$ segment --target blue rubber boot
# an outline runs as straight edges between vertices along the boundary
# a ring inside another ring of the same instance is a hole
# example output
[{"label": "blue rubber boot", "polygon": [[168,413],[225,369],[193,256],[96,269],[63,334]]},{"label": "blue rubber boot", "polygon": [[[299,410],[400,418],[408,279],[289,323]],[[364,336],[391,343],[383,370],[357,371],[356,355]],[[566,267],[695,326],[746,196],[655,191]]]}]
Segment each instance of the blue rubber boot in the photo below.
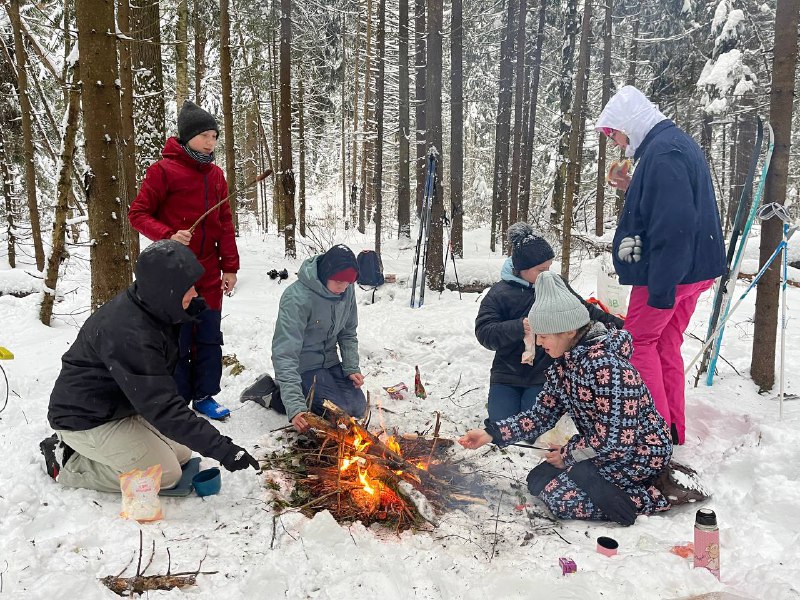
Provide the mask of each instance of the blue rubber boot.
[{"label": "blue rubber boot", "polygon": [[224,419],[230,415],[230,410],[222,405],[220,405],[213,397],[210,396],[193,402],[193,408],[198,412],[212,419],[219,420]]}]

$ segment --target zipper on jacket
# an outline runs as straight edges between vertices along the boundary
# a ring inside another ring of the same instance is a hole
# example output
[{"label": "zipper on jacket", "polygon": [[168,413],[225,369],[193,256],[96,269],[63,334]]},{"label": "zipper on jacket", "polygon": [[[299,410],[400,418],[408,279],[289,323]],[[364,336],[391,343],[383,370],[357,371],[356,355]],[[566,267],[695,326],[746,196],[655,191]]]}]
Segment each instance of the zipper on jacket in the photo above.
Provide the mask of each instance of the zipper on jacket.
[{"label": "zipper on jacket", "polygon": [[[208,210],[209,206],[208,193],[208,174],[204,172],[204,212]],[[203,250],[206,236],[206,219],[203,219],[201,226],[202,234],[200,248],[198,254],[200,258],[203,254]]]}]

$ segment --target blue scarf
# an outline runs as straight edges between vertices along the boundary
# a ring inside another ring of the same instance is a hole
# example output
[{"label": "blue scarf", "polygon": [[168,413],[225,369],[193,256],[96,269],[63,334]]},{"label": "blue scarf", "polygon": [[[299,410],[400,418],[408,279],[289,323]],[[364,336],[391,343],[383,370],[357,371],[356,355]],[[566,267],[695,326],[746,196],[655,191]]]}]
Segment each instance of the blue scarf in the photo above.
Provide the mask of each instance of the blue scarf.
[{"label": "blue scarf", "polygon": [[215,158],[214,153],[208,154],[204,154],[191,149],[188,145],[182,145],[182,147],[190,157],[199,162],[205,164],[214,162]]}]

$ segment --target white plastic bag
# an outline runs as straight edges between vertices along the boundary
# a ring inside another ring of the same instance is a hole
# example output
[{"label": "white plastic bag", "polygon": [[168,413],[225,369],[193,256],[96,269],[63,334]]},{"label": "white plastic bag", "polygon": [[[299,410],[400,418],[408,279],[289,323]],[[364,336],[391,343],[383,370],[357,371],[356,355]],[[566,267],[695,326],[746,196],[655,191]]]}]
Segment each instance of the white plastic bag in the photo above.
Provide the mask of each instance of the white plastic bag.
[{"label": "white plastic bag", "polygon": [[626,316],[628,307],[628,300],[631,290],[631,286],[620,284],[617,274],[610,268],[604,265],[598,273],[597,284],[597,298],[610,313],[623,318]]}]

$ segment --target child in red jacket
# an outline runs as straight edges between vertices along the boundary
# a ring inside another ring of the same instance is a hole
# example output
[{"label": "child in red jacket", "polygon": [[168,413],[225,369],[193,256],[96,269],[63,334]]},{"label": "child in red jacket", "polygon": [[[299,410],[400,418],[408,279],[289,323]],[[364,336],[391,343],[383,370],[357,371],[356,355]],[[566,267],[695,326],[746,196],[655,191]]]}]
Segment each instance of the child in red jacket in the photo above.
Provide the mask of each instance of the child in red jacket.
[{"label": "child in red jacket", "polygon": [[169,137],[162,152],[163,158],[149,167],[137,197],[131,205],[128,215],[131,225],[150,240],[173,239],[189,247],[203,266],[205,272],[194,285],[209,307],[198,315],[195,322],[183,324],[180,334],[180,358],[174,374],[180,395],[193,402],[194,409],[214,419],[226,418],[231,411],[217,403],[213,396],[219,393],[222,367],[222,334],[220,330],[222,295],[231,293],[236,285],[239,261],[230,206],[226,202],[204,218],[192,233],[189,229],[201,215],[229,194],[223,171],[213,163],[219,129],[213,116],[187,99],[178,116],[178,137]]}]

